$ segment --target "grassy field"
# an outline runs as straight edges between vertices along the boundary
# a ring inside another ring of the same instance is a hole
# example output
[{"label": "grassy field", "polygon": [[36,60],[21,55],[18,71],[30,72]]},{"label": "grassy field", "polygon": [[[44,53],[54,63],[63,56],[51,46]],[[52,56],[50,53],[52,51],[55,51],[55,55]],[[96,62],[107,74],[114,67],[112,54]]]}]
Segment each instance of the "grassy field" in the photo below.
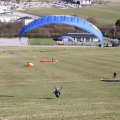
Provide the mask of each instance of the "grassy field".
[{"label": "grassy field", "polygon": [[120,5],[115,5],[117,6],[100,6],[92,7],[76,8],[72,9],[71,8],[69,9],[50,8],[45,8],[35,9],[31,9],[23,11],[20,12],[24,12],[40,16],[49,15],[74,15],[74,14],[78,15],[78,17],[85,19],[90,18],[88,17],[92,17],[95,18],[98,23],[104,25],[112,24],[114,25],[117,20],[120,19],[120,15],[119,13],[120,9]]},{"label": "grassy field", "polygon": [[52,39],[54,38],[31,38],[30,41],[30,45],[54,45],[55,43],[56,42]]},{"label": "grassy field", "polygon": [[[103,47],[59,47],[27,47],[0,47],[0,68],[1,66],[0,75],[0,119],[3,120],[119,120],[120,116],[120,82],[104,82],[100,79],[112,79],[114,70],[117,72],[117,76],[115,79],[120,79],[120,53],[119,55],[120,48],[118,47],[114,48],[110,47],[107,48]],[[61,98],[56,98],[52,92],[54,91],[54,86],[59,87],[63,86]],[[53,63],[55,62],[43,63],[39,60],[46,59],[51,59],[52,56],[60,62]],[[25,67],[28,61],[33,63],[33,67]],[[15,52],[18,54],[11,54],[11,52]]]}]

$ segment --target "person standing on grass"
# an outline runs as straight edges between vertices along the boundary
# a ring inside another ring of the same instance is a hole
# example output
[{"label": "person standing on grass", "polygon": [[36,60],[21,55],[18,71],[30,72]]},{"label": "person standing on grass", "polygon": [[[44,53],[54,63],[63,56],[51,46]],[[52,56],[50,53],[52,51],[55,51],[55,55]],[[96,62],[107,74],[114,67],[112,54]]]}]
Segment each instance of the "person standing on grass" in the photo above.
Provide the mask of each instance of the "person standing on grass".
[{"label": "person standing on grass", "polygon": [[117,74],[115,71],[113,74],[113,78],[116,78]]},{"label": "person standing on grass", "polygon": [[54,57],[52,57],[52,61],[54,61]]},{"label": "person standing on grass", "polygon": [[53,93],[54,93],[57,98],[59,98],[61,94],[64,94],[62,93],[61,92],[61,91],[63,87],[62,88],[62,85],[60,89],[54,86],[55,89]]},{"label": "person standing on grass", "polygon": [[59,88],[56,88],[54,92],[52,92],[56,94],[54,95],[58,98],[59,98],[61,93],[60,92]]}]

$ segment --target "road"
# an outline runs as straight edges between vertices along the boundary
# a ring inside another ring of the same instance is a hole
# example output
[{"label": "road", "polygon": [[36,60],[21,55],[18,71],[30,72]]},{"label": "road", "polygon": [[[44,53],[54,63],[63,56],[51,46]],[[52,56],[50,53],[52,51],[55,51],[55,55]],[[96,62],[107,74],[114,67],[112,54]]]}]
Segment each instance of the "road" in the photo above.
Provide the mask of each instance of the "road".
[{"label": "road", "polygon": [[29,14],[16,11],[15,12],[14,10],[13,15],[17,15],[21,17],[23,17],[27,16],[32,18],[35,19],[39,18],[39,16],[37,16]]},{"label": "road", "polygon": [[21,39],[21,42],[18,37],[14,38],[0,38],[0,46],[24,46],[28,45],[28,43],[29,39],[24,37]]}]

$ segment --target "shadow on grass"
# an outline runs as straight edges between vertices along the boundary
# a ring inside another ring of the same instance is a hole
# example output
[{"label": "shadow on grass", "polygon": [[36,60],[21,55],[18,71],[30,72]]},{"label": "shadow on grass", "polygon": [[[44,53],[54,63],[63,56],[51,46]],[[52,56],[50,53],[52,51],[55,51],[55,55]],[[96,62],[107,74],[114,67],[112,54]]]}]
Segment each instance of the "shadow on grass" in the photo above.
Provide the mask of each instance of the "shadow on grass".
[{"label": "shadow on grass", "polygon": [[109,82],[120,82],[120,80],[102,80],[100,81]]},{"label": "shadow on grass", "polygon": [[50,51],[39,51],[42,52],[57,52],[53,50],[48,50]]},{"label": "shadow on grass", "polygon": [[0,95],[0,97],[13,97],[15,96],[4,95]]},{"label": "shadow on grass", "polygon": [[46,97],[44,98],[39,98],[42,99],[49,99],[47,100],[51,99],[55,99],[53,98]]}]

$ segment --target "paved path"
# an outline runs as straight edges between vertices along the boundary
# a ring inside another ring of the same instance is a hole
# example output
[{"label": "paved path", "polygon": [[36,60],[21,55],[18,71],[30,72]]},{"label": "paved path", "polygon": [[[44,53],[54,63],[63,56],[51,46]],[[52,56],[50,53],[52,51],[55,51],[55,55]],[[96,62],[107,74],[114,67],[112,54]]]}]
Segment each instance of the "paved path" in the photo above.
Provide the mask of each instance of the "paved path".
[{"label": "paved path", "polygon": [[39,18],[39,16],[37,16],[30,14],[20,12],[16,11],[15,12],[14,10],[13,15],[17,15],[21,17],[23,17],[27,16],[32,18],[35,19]]},{"label": "paved path", "polygon": [[24,46],[28,45],[28,41],[29,39],[24,37],[21,39],[21,43],[18,37],[16,38],[0,38],[0,46]]}]

